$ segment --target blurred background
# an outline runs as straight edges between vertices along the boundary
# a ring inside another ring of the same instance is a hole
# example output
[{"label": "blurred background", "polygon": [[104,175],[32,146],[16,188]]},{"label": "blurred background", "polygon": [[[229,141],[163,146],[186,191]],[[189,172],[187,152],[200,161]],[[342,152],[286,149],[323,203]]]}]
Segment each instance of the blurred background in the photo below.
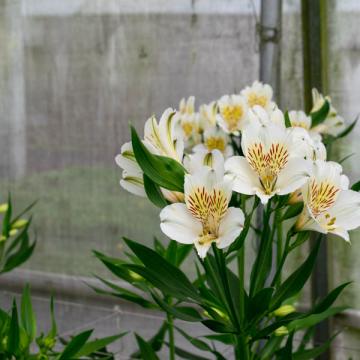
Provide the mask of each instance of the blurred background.
[{"label": "blurred background", "polygon": [[[99,333],[112,335],[117,329],[141,329],[146,338],[161,321],[157,316],[113,300],[97,299],[78,277],[86,278],[95,274],[108,274],[91,253],[92,248],[118,257],[123,253],[121,236],[151,244],[154,235],[160,236],[158,210],[146,200],[130,195],[119,187],[121,171],[113,161],[123,143],[129,140],[129,122],[133,123],[141,133],[146,119],[153,114],[159,115],[169,106],[177,108],[181,98],[195,95],[197,104],[212,101],[224,94],[236,92],[259,78],[260,64],[258,25],[260,20],[260,0],[0,0],[0,166],[1,202],[5,201],[10,190],[19,209],[38,199],[34,212],[38,243],[33,258],[14,274],[5,276],[0,282],[3,304],[24,280],[34,282],[37,293],[36,307],[46,324],[48,300],[41,297],[52,288],[57,292],[59,325],[64,334],[73,329],[96,326]],[[358,34],[360,2],[355,0],[328,0],[328,92],[340,114],[350,123],[360,112],[360,38]],[[351,246],[337,238],[329,239],[329,272],[330,288],[349,279],[355,282],[340,300],[353,308],[353,321],[338,319],[334,326],[344,330],[333,348],[333,359],[360,359],[360,301],[360,235],[353,232]],[[280,90],[281,109],[303,109],[303,55],[300,0],[283,0],[282,19]],[[359,127],[333,150],[335,160],[355,152],[343,165],[352,182],[360,178],[358,139],[360,132]],[[126,359],[131,350],[131,340],[124,338],[120,358]]]}]

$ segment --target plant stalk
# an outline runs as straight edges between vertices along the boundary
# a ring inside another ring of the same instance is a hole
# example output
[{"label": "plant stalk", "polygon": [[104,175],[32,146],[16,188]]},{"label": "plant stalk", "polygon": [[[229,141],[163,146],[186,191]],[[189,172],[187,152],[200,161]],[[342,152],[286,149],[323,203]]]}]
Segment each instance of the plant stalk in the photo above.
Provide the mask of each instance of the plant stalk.
[{"label": "plant stalk", "polygon": [[171,314],[167,313],[168,332],[169,336],[169,359],[171,360],[175,360],[175,350],[174,331],[174,324],[173,317]]}]

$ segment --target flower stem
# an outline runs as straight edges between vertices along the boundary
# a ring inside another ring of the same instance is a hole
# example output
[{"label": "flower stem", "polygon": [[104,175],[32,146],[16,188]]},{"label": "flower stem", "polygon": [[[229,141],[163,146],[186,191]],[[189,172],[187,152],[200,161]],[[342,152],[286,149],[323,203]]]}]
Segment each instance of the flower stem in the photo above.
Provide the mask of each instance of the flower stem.
[{"label": "flower stem", "polygon": [[171,314],[167,313],[168,332],[169,336],[169,359],[171,360],[175,360],[175,350],[174,331],[174,324],[173,317]]},{"label": "flower stem", "polygon": [[[283,240],[282,233],[283,231],[281,217],[282,217],[282,213],[280,209],[276,211],[276,223],[277,237],[276,256],[276,260],[277,268],[278,268],[281,262],[282,255],[283,251]],[[277,280],[276,281],[276,285],[279,285],[281,282],[281,273],[280,273]]]}]

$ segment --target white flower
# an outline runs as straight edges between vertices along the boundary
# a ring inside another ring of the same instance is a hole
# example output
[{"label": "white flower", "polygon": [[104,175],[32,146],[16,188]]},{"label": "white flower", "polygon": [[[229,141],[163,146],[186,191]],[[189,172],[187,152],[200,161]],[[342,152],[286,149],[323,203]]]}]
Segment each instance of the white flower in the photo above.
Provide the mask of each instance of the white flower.
[{"label": "white flower", "polygon": [[244,98],[240,95],[225,95],[219,99],[218,104],[219,113],[217,116],[217,122],[222,129],[227,133],[239,134],[245,124],[247,117],[248,107]]},{"label": "white flower", "polygon": [[298,127],[303,128],[307,130],[310,130],[312,122],[311,117],[306,115],[307,114],[303,111],[291,111],[288,113],[290,121],[292,127]]},{"label": "white flower", "polygon": [[260,106],[266,110],[270,110],[274,108],[274,104],[272,101],[273,91],[270,85],[262,83],[256,80],[252,85],[245,88],[240,92],[245,98],[249,107],[251,108],[257,105]]},{"label": "white flower", "polygon": [[120,181],[120,185],[126,190],[133,194],[139,196],[146,197],[143,181],[143,173],[135,158],[131,142],[123,144],[121,149],[121,153],[115,157],[116,164],[123,169],[122,175],[122,179]]},{"label": "white flower", "polygon": [[184,144],[180,129],[178,127],[178,114],[173,109],[169,108],[165,110],[158,124],[155,117],[153,116],[146,121],[144,131],[144,143],[151,152],[157,155],[167,156],[176,160],[181,163],[184,149]]},{"label": "white flower", "polygon": [[285,128],[285,121],[284,116],[281,110],[276,107],[269,109],[271,110],[265,110],[263,107],[256,105],[250,109],[248,113],[249,122],[252,123],[257,122],[262,125],[267,125],[265,124],[273,123]]},{"label": "white flower", "polygon": [[313,107],[311,113],[318,111],[324,104],[326,99],[330,105],[330,109],[326,119],[320,124],[312,128],[312,130],[322,134],[326,134],[331,135],[335,137],[341,133],[345,128],[345,122],[343,118],[337,114],[337,110],[333,106],[331,102],[331,98],[327,96],[325,97],[321,94],[315,89],[313,89],[312,92],[313,103]]},{"label": "white flower", "polygon": [[195,173],[204,166],[207,166],[215,170],[216,174],[220,178],[224,176],[224,158],[221,152],[215,149],[211,151],[203,150],[198,150],[192,154],[184,156],[184,166],[187,171],[191,174]]},{"label": "white flower", "polygon": [[360,226],[360,193],[348,189],[349,181],[345,175],[342,175],[342,167],[337,163],[333,162],[315,161],[313,175],[303,187],[302,191],[304,202],[304,208],[297,221],[295,227],[298,231],[305,230],[313,230],[322,233],[330,233],[335,234],[349,241],[349,236],[348,231],[356,228]]},{"label": "white flower", "polygon": [[214,101],[208,104],[204,104],[199,107],[200,121],[200,126],[203,131],[216,127],[216,121],[217,117],[218,109],[217,103]]},{"label": "white flower", "polygon": [[222,130],[216,127],[205,130],[203,137],[203,143],[196,145],[193,149],[194,152],[203,151],[207,151],[218,150],[226,157],[232,156],[233,152],[232,148],[229,144],[229,136]]},{"label": "white flower", "polygon": [[170,238],[184,244],[194,244],[200,257],[204,258],[212,243],[215,243],[218,248],[224,248],[228,246],[235,240],[242,230],[244,222],[244,216],[242,211],[238,208],[228,207],[232,192],[231,187],[232,185],[230,181],[226,180],[213,169],[203,165],[195,174],[185,176],[185,204],[178,203],[167,206],[160,212],[161,226],[162,231]]},{"label": "white flower", "polygon": [[184,98],[180,101],[179,108],[179,119],[183,134],[185,140],[194,140],[198,141],[200,137],[199,135],[201,131],[200,126],[200,115],[195,112],[195,96],[190,96],[186,101]]},{"label": "white flower", "polygon": [[245,156],[235,156],[228,159],[225,163],[226,174],[234,180],[233,190],[240,193],[251,195],[256,194],[264,205],[270,198],[276,194],[283,195],[290,193],[297,189],[305,183],[311,170],[311,166],[310,162],[304,159],[301,147],[293,136],[293,132],[291,128],[287,129],[269,121],[267,125],[261,125],[258,123],[253,123],[244,129],[242,135],[242,149]]}]

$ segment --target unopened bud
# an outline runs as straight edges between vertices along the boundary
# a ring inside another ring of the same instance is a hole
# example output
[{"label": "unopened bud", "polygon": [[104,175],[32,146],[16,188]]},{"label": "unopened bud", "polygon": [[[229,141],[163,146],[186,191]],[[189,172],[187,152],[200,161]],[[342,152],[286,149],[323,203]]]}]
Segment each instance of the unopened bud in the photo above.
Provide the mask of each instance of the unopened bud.
[{"label": "unopened bud", "polygon": [[0,238],[0,243],[6,241],[7,237],[3,235],[1,235]]},{"label": "unopened bud", "polygon": [[15,221],[11,226],[12,229],[18,229],[22,228],[27,225],[28,221],[27,219],[19,219]]},{"label": "unopened bud", "polygon": [[295,307],[291,305],[284,305],[282,306],[273,312],[274,316],[279,317],[284,317],[296,311]]},{"label": "unopened bud", "polygon": [[18,233],[18,229],[11,229],[9,232],[9,236],[13,236],[17,234]]},{"label": "unopened bud", "polygon": [[143,280],[143,277],[136,273],[136,272],[129,270],[128,274],[129,274],[131,278],[135,281],[139,281]]},{"label": "unopened bud", "polygon": [[277,328],[274,333],[276,337],[285,336],[289,334],[289,333],[288,329],[284,326],[280,326],[282,327]]},{"label": "unopened bud", "polygon": [[8,209],[8,203],[4,203],[0,204],[0,213],[5,213]]}]

